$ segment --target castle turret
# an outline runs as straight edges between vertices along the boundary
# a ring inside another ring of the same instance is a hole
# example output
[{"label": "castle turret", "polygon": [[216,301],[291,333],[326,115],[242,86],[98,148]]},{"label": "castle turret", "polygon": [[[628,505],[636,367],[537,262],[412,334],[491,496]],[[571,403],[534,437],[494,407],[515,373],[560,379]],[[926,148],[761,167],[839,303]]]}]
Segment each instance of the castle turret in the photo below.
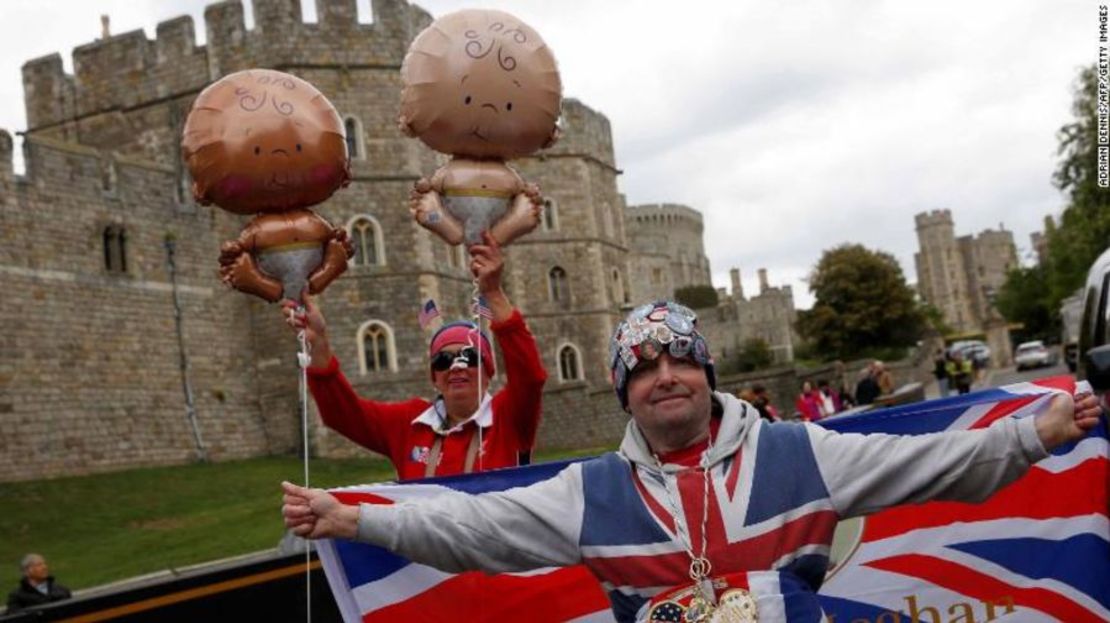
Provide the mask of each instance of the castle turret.
[{"label": "castle turret", "polygon": [[730,271],[730,276],[732,292],[732,298],[735,300],[744,300],[743,286],[742,285],[740,270],[739,268],[732,268]]}]

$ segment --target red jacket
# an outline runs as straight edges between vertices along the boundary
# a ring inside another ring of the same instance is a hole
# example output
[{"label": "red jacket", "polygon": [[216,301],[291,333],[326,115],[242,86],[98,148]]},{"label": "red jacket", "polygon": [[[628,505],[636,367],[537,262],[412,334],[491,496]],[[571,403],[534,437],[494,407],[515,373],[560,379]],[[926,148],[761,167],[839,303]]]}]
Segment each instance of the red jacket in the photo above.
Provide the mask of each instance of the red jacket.
[{"label": "red jacket", "polygon": [[797,398],[795,404],[795,408],[801,415],[803,421],[816,421],[822,418],[821,409],[821,400],[820,395],[815,389],[808,393],[800,393]]},{"label": "red jacket", "polygon": [[[533,449],[541,414],[542,389],[547,377],[533,337],[518,310],[514,310],[512,316],[500,323],[492,323],[490,328],[502,351],[507,382],[480,410],[477,416],[445,434],[435,475],[449,475],[463,472],[467,450],[479,426],[483,427],[482,448],[474,468],[485,470],[519,465],[519,455]],[[437,434],[429,423],[438,421],[432,403],[420,397],[398,402],[380,402],[359,398],[339,368],[338,360],[333,357],[326,368],[308,368],[309,388],[325,424],[360,445],[389,457],[401,481],[425,477],[427,457]]]}]

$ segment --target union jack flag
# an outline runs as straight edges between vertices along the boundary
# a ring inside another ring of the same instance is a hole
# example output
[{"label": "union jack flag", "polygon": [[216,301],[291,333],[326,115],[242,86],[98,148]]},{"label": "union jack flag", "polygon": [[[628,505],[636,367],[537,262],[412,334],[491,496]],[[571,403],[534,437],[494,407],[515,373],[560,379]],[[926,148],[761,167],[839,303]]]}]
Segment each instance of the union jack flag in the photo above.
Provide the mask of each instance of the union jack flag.
[{"label": "union jack flag", "polygon": [[[1028,473],[981,504],[939,502],[895,508],[841,525],[839,539],[842,550],[820,592],[823,609],[838,621],[1045,621],[1090,622],[1110,620],[1110,529],[1108,495],[1110,483],[1106,421],[1081,441],[1055,450],[1050,457],[1037,463]],[[1057,377],[877,412],[880,417],[854,416],[821,422],[825,427],[843,432],[886,432],[917,434],[946,430],[980,428],[1005,416],[1026,417],[1047,399],[1045,388],[1076,392],[1072,377]]]},{"label": "union jack flag", "polygon": [[[408,561],[379,547],[350,541],[322,540],[316,545],[330,585],[345,623],[368,623],[404,621],[414,623],[434,623],[444,621],[488,622],[523,621],[542,623],[608,623],[614,620],[606,596],[584,566],[543,569],[525,573],[491,575],[475,572],[454,575]],[[367,503],[384,504],[433,497],[448,490],[478,493],[524,486],[550,478],[574,461],[562,461],[469,475],[432,478],[400,484],[367,485],[331,491],[343,502],[349,504]]]},{"label": "union jack flag", "polygon": [[[715,574],[728,574],[730,586],[777,594],[781,598],[758,600],[761,620],[819,621],[809,586],[825,582],[818,596],[829,623],[900,621],[1110,621],[1110,455],[1105,422],[1081,441],[1062,448],[982,504],[943,502],[896,507],[860,520],[841,522],[830,553],[827,540],[838,520],[820,481],[782,488],[782,474],[805,459],[804,427],[781,428],[727,464],[713,480],[708,510],[703,510],[703,481],[693,472],[679,475],[677,500],[662,499],[655,484],[636,475],[627,487],[628,471],[614,455],[582,463],[584,504],[598,513],[582,523],[580,547],[587,568],[604,579],[604,593],[583,566],[490,576],[472,573],[453,575],[412,563],[375,546],[341,541],[321,541],[320,555],[345,621],[450,620],[610,621],[610,602],[624,621],[672,587],[687,584],[688,554],[674,539],[675,521],[667,503],[680,507],[694,544],[704,524]],[[1002,417],[1029,417],[1051,399],[1053,391],[1076,392],[1073,378],[1061,377],[820,422],[836,431],[911,434],[984,427]],[[555,463],[398,485],[374,485],[335,491],[343,502],[389,503],[431,497],[449,489],[475,493],[523,486],[551,478],[571,463]],[[737,476],[752,467],[755,453],[767,457],[748,479]],[[743,505],[742,522],[725,521],[736,505]],[[591,506],[591,499],[621,502]],[[657,613],[667,621],[672,613],[663,607]],[[825,578],[828,560],[834,565]]]}]

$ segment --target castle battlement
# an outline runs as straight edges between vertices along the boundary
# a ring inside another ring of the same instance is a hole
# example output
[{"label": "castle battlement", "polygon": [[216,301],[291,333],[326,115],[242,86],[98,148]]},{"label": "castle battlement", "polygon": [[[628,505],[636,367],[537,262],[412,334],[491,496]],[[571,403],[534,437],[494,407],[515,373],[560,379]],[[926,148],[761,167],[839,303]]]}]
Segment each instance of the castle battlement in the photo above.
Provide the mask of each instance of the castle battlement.
[{"label": "castle battlement", "polygon": [[245,27],[243,6],[239,0],[227,0],[205,8],[206,46],[196,46],[193,19],[183,15],[157,24],[155,40],[151,40],[140,29],[79,46],[73,50],[74,76],[64,73],[60,55],[54,54],[29,61],[22,67],[29,130],[115,110],[131,109],[172,97],[196,92],[220,76],[251,67],[290,69],[321,67],[399,67],[412,36],[432,21],[429,13],[403,0],[373,0],[374,23],[358,24],[355,0],[317,0],[319,23],[307,24],[303,21],[298,0],[252,0],[256,25],[250,31]]},{"label": "castle battlement", "polygon": [[677,226],[685,226],[700,233],[704,226],[702,213],[692,208],[681,204],[666,203],[662,204],[645,204],[626,207],[626,215],[629,225],[639,228],[660,228],[669,230]]},{"label": "castle battlement", "polygon": [[954,227],[954,223],[952,218],[951,211],[947,209],[939,209],[926,212],[922,212],[915,215],[915,224],[917,229],[921,229],[938,226]]}]

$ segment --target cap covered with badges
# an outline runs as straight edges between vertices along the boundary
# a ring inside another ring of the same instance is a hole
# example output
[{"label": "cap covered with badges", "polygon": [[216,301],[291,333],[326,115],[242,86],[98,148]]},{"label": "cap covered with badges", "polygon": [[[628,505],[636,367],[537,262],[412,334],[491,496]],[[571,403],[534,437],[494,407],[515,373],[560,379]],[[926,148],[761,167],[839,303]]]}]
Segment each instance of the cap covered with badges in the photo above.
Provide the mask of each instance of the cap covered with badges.
[{"label": "cap covered with badges", "polygon": [[618,325],[610,342],[609,359],[614,387],[622,406],[628,408],[627,384],[632,372],[641,361],[657,359],[664,352],[677,359],[689,359],[704,368],[711,389],[715,388],[714,364],[705,339],[697,330],[697,315],[687,307],[671,301],[658,301],[637,307]]}]

